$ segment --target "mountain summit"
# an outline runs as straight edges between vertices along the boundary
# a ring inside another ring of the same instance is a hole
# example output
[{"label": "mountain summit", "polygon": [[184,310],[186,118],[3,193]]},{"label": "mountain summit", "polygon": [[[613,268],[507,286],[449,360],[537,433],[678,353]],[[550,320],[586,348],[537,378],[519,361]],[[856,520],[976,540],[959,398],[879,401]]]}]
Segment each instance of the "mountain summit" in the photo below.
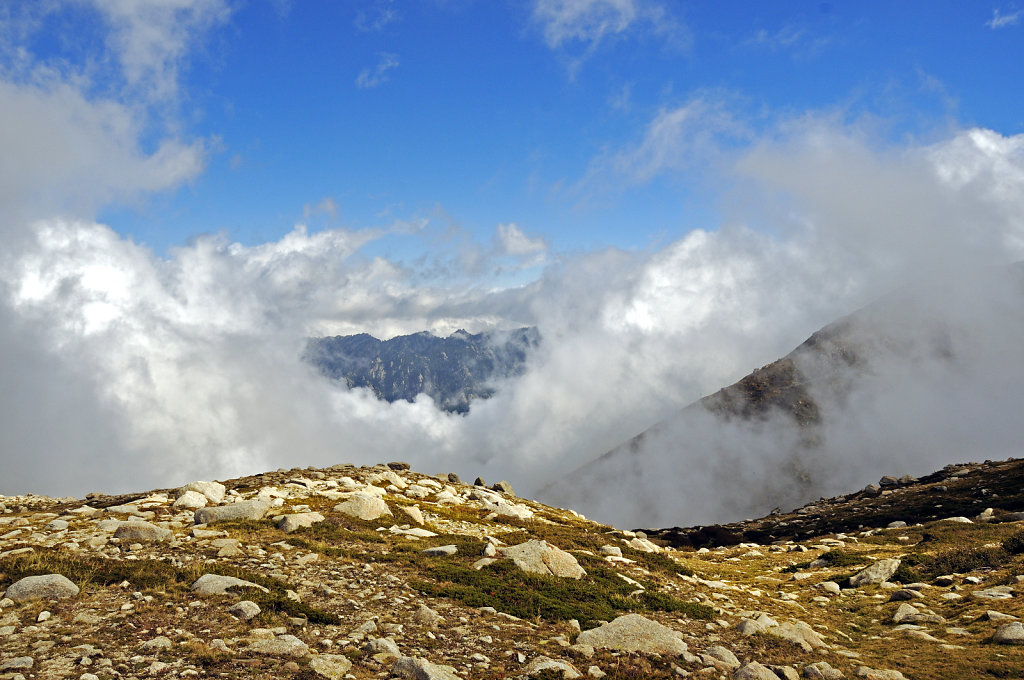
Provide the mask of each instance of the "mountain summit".
[{"label": "mountain summit", "polygon": [[414,401],[419,394],[427,394],[441,410],[463,414],[468,413],[472,401],[492,397],[497,382],[520,375],[524,371],[528,353],[539,344],[540,337],[536,329],[527,327],[509,331],[498,331],[474,334],[459,330],[444,338],[424,332],[381,340],[367,334],[309,339],[304,356],[326,377],[346,383],[349,388],[368,388],[380,399],[390,402],[399,400]]}]

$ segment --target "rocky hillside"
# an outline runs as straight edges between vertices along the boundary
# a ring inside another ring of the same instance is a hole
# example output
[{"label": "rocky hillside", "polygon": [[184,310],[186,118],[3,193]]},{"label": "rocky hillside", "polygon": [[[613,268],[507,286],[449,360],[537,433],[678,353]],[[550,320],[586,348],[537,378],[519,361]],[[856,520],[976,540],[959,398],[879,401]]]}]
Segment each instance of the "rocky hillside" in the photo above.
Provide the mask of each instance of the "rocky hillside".
[{"label": "rocky hillside", "polygon": [[[516,497],[508,483],[464,485],[455,475],[424,476],[402,464],[294,470],[115,497],[92,494],[84,500],[23,496],[0,499],[0,678],[304,678],[718,678],[722,679],[857,678],[1003,678],[1024,676],[1024,523],[1019,516],[1022,461],[952,467],[931,480],[884,480],[883,486],[740,527],[677,529],[674,535],[650,536],[596,524],[576,514]],[[1003,478],[1018,480],[1012,489],[995,485]]]},{"label": "rocky hillside", "polygon": [[467,413],[473,400],[490,398],[496,381],[517,376],[524,371],[528,352],[538,344],[539,336],[535,328],[521,328],[513,331],[472,334],[459,330],[445,339],[423,332],[382,341],[367,334],[310,339],[304,357],[329,378],[345,382],[349,388],[369,388],[381,399],[390,402],[401,400],[412,401],[423,392],[433,399],[437,407],[450,412]]}]

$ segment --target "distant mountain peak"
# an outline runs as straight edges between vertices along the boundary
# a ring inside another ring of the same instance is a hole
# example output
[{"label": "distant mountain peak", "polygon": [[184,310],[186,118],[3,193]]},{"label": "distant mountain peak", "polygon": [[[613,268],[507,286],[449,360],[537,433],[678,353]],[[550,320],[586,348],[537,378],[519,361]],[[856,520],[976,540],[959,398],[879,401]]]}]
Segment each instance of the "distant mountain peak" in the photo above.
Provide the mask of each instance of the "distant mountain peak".
[{"label": "distant mountain peak", "polygon": [[349,388],[370,388],[380,399],[390,402],[401,400],[412,401],[420,394],[427,394],[441,410],[467,414],[472,401],[492,397],[498,382],[524,373],[529,352],[539,344],[540,338],[536,328],[525,327],[507,331],[495,331],[472,334],[461,328],[444,339],[426,331],[380,340],[364,333],[357,335],[310,338],[303,357],[318,368],[323,375],[333,380],[344,381]]}]

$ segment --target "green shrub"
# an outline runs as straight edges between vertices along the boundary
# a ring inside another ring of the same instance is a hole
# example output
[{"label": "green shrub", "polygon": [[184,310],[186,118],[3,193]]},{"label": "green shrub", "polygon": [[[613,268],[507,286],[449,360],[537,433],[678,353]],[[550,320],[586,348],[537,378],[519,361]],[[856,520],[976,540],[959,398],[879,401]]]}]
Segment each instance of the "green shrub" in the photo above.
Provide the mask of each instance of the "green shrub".
[{"label": "green shrub", "polygon": [[1015,533],[1003,541],[1002,546],[1006,552],[1013,555],[1024,554],[1024,530]]}]

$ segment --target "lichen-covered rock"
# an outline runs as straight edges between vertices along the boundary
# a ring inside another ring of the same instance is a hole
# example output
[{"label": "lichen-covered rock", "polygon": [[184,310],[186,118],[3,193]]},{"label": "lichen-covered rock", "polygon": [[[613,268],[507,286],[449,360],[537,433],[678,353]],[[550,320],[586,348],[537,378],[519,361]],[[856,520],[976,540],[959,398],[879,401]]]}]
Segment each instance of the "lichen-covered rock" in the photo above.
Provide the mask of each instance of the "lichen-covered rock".
[{"label": "lichen-covered rock", "polygon": [[849,579],[851,587],[858,587],[863,585],[878,584],[886,581],[894,575],[902,562],[898,559],[882,559],[865,568]]},{"label": "lichen-covered rock", "polygon": [[507,559],[511,559],[516,566],[525,572],[578,579],[587,574],[572,555],[542,540],[531,540],[524,543],[498,549],[499,553]]},{"label": "lichen-covered rock", "polygon": [[205,507],[210,503],[209,498],[203,494],[193,490],[188,490],[178,496],[172,505],[172,508],[184,510],[194,510]]},{"label": "lichen-covered rock", "polygon": [[572,664],[565,661],[552,659],[546,656],[538,656],[529,663],[523,670],[525,674],[531,677],[538,675],[545,672],[556,673],[564,680],[574,680],[584,677]]},{"label": "lichen-covered rock", "polygon": [[211,503],[219,503],[223,501],[226,493],[226,487],[218,482],[208,481],[193,481],[179,488],[176,495],[179,499],[187,493],[191,491],[201,494],[207,498]]},{"label": "lichen-covered rock", "polygon": [[114,537],[129,542],[150,542],[152,543],[170,541],[173,536],[173,532],[169,529],[163,528],[144,521],[128,521],[120,524],[114,532]]},{"label": "lichen-covered rock", "polygon": [[310,650],[304,642],[292,634],[283,634],[271,640],[258,640],[252,643],[246,648],[246,652],[267,656],[302,658],[310,657]]},{"label": "lichen-covered rock", "polygon": [[637,614],[627,614],[599,627],[581,632],[577,639],[578,644],[590,645],[595,648],[604,648],[622,651],[637,651],[651,653],[674,655],[682,655],[688,652],[688,646],[681,638],[679,632]]},{"label": "lichen-covered rock", "polygon": [[993,640],[996,644],[1013,645],[1024,645],[1024,624],[1018,621],[1000,625],[995,632],[993,636]]},{"label": "lichen-covered rock", "polygon": [[258,520],[263,518],[271,508],[271,503],[266,500],[256,500],[242,501],[228,505],[202,508],[196,511],[194,517],[194,524],[207,524],[222,521],[245,519]]},{"label": "lichen-covered rock", "polygon": [[373,494],[360,492],[354,494],[344,501],[334,506],[333,510],[349,516],[365,520],[373,520],[385,516],[392,516],[392,512],[383,498]]},{"label": "lichen-covered rock", "polygon": [[41,575],[25,577],[12,584],[5,593],[4,597],[18,603],[41,599],[66,599],[78,595],[79,589],[71,580],[60,574]]},{"label": "lichen-covered rock", "polygon": [[392,665],[391,674],[403,678],[414,680],[461,680],[460,676],[456,673],[454,668],[450,666],[432,663],[424,659],[415,657],[401,657]]},{"label": "lichen-covered rock", "polygon": [[769,668],[757,662],[749,662],[734,671],[733,676],[733,680],[779,680],[779,677]]},{"label": "lichen-covered rock", "polygon": [[266,588],[255,583],[234,577],[214,574],[205,574],[195,581],[191,587],[191,591],[201,594],[211,595],[216,594],[227,594],[232,591],[236,591],[248,588],[254,588],[267,592]]},{"label": "lichen-covered rock", "polygon": [[279,529],[287,533],[291,533],[301,528],[306,528],[310,527],[315,523],[321,522],[325,520],[324,516],[317,512],[304,512],[299,513],[280,515],[274,519],[275,526]]},{"label": "lichen-covered rock", "polygon": [[353,663],[344,655],[330,654],[320,654],[312,657],[309,662],[309,668],[315,672],[316,674],[329,680],[342,680],[351,668]]}]

